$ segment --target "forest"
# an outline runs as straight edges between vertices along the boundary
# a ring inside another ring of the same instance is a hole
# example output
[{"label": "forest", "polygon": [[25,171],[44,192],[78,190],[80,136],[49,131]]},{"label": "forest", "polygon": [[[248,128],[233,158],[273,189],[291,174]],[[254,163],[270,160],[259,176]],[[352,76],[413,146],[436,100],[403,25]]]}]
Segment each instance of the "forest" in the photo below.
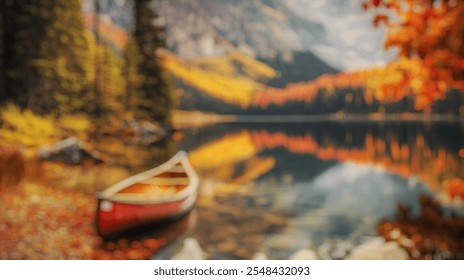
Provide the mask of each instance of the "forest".
[{"label": "forest", "polygon": [[[198,59],[190,62],[181,62],[173,55],[165,52],[166,44],[165,27],[153,24],[159,16],[152,8],[151,1],[133,1],[134,27],[126,33],[100,18],[99,1],[94,1],[93,14],[83,14],[81,0],[67,1],[2,1],[1,17],[0,64],[0,100],[5,114],[13,110],[28,110],[37,115],[50,115],[54,118],[66,116],[72,119],[94,119],[117,126],[124,120],[146,121],[164,124],[170,123],[174,109],[210,111],[221,114],[330,114],[415,113],[461,115],[464,108],[462,97],[463,85],[463,54],[462,23],[458,20],[463,14],[463,3],[452,1],[365,1],[362,8],[375,11],[374,26],[385,25],[388,30],[384,48],[397,50],[398,57],[383,67],[350,72],[340,72],[314,57],[312,53],[295,53],[295,63],[289,64],[278,57],[274,60],[264,59],[259,63],[236,52],[221,60]],[[314,63],[309,69],[307,63]],[[231,73],[229,67],[236,67]]]},{"label": "forest", "polygon": [[[0,18],[0,73],[0,100],[2,108],[3,120],[9,126],[18,126],[17,122],[8,124],[8,114],[13,114],[17,111],[52,118],[59,125],[59,120],[68,119],[72,123],[79,123],[84,126],[92,124],[116,126],[125,120],[147,121],[162,124],[170,124],[172,110],[174,106],[174,99],[171,82],[161,67],[158,50],[166,45],[162,27],[152,23],[158,16],[150,7],[151,1],[147,0],[133,1],[134,28],[125,41],[122,49],[109,40],[107,26],[99,17],[99,1],[95,1],[94,15],[91,19],[92,29],[86,29],[81,0],[45,1],[30,1],[1,1]],[[68,125],[75,128],[80,125]]]}]

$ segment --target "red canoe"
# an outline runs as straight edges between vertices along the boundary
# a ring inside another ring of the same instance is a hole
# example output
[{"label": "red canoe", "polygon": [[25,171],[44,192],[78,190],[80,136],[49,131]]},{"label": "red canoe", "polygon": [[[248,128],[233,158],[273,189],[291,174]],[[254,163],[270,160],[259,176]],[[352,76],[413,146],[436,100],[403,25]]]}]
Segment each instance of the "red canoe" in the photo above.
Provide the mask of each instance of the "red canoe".
[{"label": "red canoe", "polygon": [[109,187],[98,196],[98,205],[96,219],[97,231],[101,236],[106,237],[141,226],[163,221],[179,217],[188,212],[194,205],[197,195],[199,180],[197,175],[189,161],[186,152],[180,151],[172,158],[163,164],[150,170],[143,172],[119,182]]}]

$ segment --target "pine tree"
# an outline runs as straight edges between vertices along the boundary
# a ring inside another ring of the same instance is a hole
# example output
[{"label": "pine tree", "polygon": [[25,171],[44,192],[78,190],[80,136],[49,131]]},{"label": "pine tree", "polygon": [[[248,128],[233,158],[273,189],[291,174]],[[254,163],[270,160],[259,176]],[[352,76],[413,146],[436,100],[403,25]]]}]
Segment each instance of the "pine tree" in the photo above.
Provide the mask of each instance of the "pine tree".
[{"label": "pine tree", "polygon": [[84,33],[84,27],[80,0],[29,0],[27,1],[7,1],[4,10],[5,21],[3,40],[8,44],[4,44],[5,92],[6,98],[14,101],[22,107],[27,107],[39,113],[48,112],[64,113],[83,109],[87,103],[80,98],[86,86],[84,65],[87,49],[87,43]]},{"label": "pine tree", "polygon": [[5,88],[5,42],[4,38],[5,30],[5,18],[6,4],[4,0],[1,0],[0,3],[0,104],[5,101],[6,97]]},{"label": "pine tree", "polygon": [[37,70],[33,65],[33,61],[39,57],[38,45],[41,40],[40,36],[44,31],[44,22],[42,17],[38,16],[39,12],[36,1],[2,1],[3,30],[2,35],[3,47],[4,91],[3,96],[6,101],[13,101],[22,107],[26,107],[31,99],[33,91],[31,90],[37,81]]},{"label": "pine tree", "polygon": [[135,38],[141,58],[139,65],[139,72],[142,78],[138,90],[140,94],[140,99],[137,105],[136,117],[141,118],[147,118],[158,122],[165,123],[170,122],[171,112],[174,105],[171,87],[169,80],[160,63],[160,60],[157,54],[157,50],[165,46],[164,29],[154,24],[157,18],[157,15],[152,8],[152,0],[135,0],[134,11],[135,9]]},{"label": "pine tree", "polygon": [[58,109],[62,113],[85,110],[86,104],[81,98],[86,89],[85,76],[85,59],[87,55],[87,43],[86,39],[80,0],[54,0],[53,3],[47,28],[44,40],[40,45],[41,59],[44,66],[51,67],[41,77],[41,87],[39,87],[44,93],[48,93],[53,102],[51,108],[46,108],[46,103],[41,109]]},{"label": "pine tree", "polygon": [[124,70],[123,74],[125,78],[126,82],[126,94],[124,99],[125,109],[128,114],[130,118],[134,118],[134,112],[137,107],[137,100],[140,95],[139,89],[141,82],[141,78],[138,67],[142,60],[137,44],[134,39],[130,39],[127,43],[124,53]]},{"label": "pine tree", "polygon": [[98,92],[102,97],[99,105],[101,112],[108,115],[119,116],[124,110],[124,94],[126,86],[126,81],[123,72],[123,60],[116,54],[114,49],[106,44],[99,46],[99,58],[100,58],[98,81]]}]

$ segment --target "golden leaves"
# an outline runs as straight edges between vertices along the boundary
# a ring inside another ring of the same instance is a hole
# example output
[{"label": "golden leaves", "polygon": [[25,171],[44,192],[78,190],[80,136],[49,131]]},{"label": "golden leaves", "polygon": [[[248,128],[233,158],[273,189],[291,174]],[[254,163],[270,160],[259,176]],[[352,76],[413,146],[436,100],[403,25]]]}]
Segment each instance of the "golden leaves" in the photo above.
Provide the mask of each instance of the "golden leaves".
[{"label": "golden leaves", "polygon": [[49,116],[37,116],[29,110],[21,111],[17,106],[9,104],[1,111],[0,118],[3,123],[3,129],[0,129],[0,143],[9,144],[28,146],[38,146],[46,144],[51,141],[56,140],[59,135],[59,130],[55,127],[53,118]]},{"label": "golden leaves", "polygon": [[224,138],[214,141],[195,150],[190,152],[189,157],[194,167],[200,170],[210,170],[225,165],[242,161],[253,157],[257,152],[250,136],[246,131],[242,131],[242,132],[224,137]]},{"label": "golden leaves", "polygon": [[[422,109],[429,106],[433,101],[443,98],[447,90],[453,88],[464,90],[464,38],[463,34],[464,26],[462,19],[464,15],[464,1],[441,1],[437,4],[433,1],[415,0],[390,1],[386,0],[370,0],[363,4],[363,9],[375,8],[383,12],[374,18],[374,26],[384,22],[388,27],[385,48],[398,48],[400,56],[397,60],[392,62],[380,71],[374,72],[372,77],[374,81],[369,83],[369,89],[375,91],[377,96],[381,98],[390,98],[397,99],[411,93],[416,95],[416,107]],[[385,8],[395,14],[395,22],[384,16]]]},{"label": "golden leaves", "polygon": [[223,100],[227,103],[239,105],[244,108],[248,107],[252,101],[252,97],[255,92],[265,90],[265,85],[259,81],[269,79],[273,77],[277,74],[273,69],[258,61],[237,52],[233,52],[228,55],[221,57],[203,58],[187,61],[180,59],[168,54],[164,54],[163,61],[163,66],[175,76],[190,85],[216,98]]}]

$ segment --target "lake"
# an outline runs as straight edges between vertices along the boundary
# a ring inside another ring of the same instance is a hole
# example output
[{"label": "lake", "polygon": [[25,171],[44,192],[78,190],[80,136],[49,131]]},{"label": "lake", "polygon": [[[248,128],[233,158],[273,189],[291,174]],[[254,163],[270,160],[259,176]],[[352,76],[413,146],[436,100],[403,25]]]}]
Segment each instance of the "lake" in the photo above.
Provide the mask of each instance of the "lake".
[{"label": "lake", "polygon": [[[262,252],[271,258],[286,259],[300,248],[307,248],[316,252],[320,259],[343,259],[357,246],[381,234],[381,224],[398,219],[398,208],[405,207],[410,211],[411,220],[420,216],[426,202],[421,201],[421,195],[435,199],[448,211],[463,214],[462,193],[464,169],[463,159],[458,155],[464,144],[463,125],[456,123],[349,123],[327,122],[323,123],[281,123],[223,124],[188,131],[185,138],[180,141],[179,147],[188,150],[192,161],[201,175],[203,200],[208,200],[208,207],[201,207],[197,231],[193,235],[205,248],[211,258],[249,258],[253,252]],[[461,195],[455,195],[449,185],[451,181],[459,185]],[[441,258],[440,253],[434,252],[434,258]]]},{"label": "lake", "polygon": [[[169,259],[179,251],[185,238],[195,239],[208,259],[249,259],[261,253],[272,259],[287,259],[304,248],[318,259],[371,258],[464,259],[464,245],[462,237],[464,232],[464,124],[457,122],[279,122],[275,123],[223,123],[183,130],[171,139],[149,145],[112,138],[102,139],[95,147],[110,157],[110,163],[94,166],[69,166],[53,163],[35,163],[28,167],[27,179],[56,187],[90,195],[125,177],[152,167],[164,161],[180,149],[188,151],[192,164],[201,177],[200,196],[193,212],[175,224],[166,226],[174,229],[161,234],[170,235],[168,245],[150,257],[154,259]],[[156,233],[147,233],[160,236],[159,228]]]}]

